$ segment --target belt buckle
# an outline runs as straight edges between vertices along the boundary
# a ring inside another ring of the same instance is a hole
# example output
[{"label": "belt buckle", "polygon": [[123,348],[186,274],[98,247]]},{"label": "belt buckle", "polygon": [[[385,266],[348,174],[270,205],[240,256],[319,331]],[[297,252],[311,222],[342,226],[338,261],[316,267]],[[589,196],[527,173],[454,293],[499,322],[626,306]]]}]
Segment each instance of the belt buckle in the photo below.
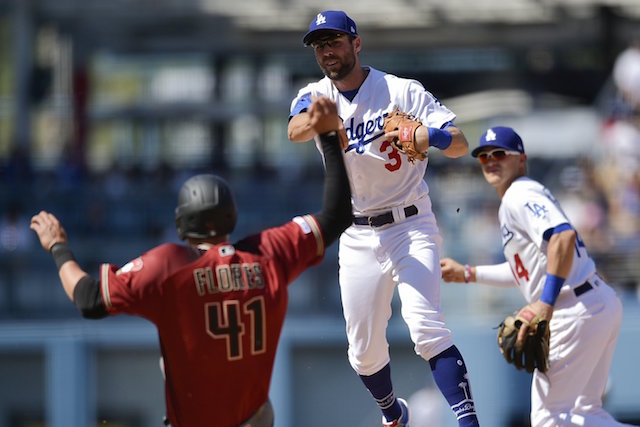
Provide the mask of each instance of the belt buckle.
[{"label": "belt buckle", "polygon": [[369,226],[371,227],[375,227],[372,222],[374,218],[373,216],[369,216],[368,218],[367,216],[367,221]]}]

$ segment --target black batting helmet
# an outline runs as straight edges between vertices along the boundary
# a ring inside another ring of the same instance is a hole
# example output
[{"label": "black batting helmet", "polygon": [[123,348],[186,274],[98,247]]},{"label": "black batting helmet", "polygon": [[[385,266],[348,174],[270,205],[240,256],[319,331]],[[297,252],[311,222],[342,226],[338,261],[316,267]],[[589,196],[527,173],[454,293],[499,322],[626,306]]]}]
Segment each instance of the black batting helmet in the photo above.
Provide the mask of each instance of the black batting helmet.
[{"label": "black batting helmet", "polygon": [[180,240],[190,237],[195,238],[204,238],[214,236],[223,236],[229,234],[234,230],[237,219],[237,210],[233,195],[226,181],[214,174],[201,174],[188,179],[181,188],[178,197],[178,202],[175,212],[175,222]]}]

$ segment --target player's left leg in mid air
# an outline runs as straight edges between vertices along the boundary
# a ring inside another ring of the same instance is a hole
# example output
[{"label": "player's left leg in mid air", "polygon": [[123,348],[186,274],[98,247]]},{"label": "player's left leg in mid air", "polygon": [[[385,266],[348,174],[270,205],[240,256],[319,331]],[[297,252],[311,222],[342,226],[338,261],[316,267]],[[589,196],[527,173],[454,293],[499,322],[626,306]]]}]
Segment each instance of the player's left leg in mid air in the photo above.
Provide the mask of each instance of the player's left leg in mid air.
[{"label": "player's left leg in mid air", "polygon": [[456,346],[452,345],[451,347],[430,359],[429,362],[435,382],[456,416],[459,426],[472,427],[480,426],[476,412],[467,370],[462,356]]},{"label": "player's left leg in mid air", "polygon": [[410,334],[415,346],[416,353],[428,361],[436,384],[454,412],[460,427],[474,427],[479,426],[467,370],[464,360],[451,338],[451,332],[445,327],[440,305],[440,289],[441,275],[439,261],[439,248],[435,240],[426,235],[417,241],[414,233],[411,244],[411,256],[399,256],[395,268],[395,279],[398,284],[398,291],[402,306],[402,315],[409,328]]},{"label": "player's left leg in mid air", "polygon": [[[420,303],[421,296],[410,284],[402,284],[398,290],[401,296],[403,316],[409,328],[412,339],[415,344],[416,353],[429,362],[435,383],[449,404],[457,419],[460,426],[469,427],[479,426],[466,365],[462,356],[458,349],[452,342],[449,330],[443,327],[442,314],[432,309],[439,306],[439,302],[434,306],[428,303]],[[417,309],[421,304],[425,304],[422,309]],[[425,317],[424,312],[432,314]]]}]

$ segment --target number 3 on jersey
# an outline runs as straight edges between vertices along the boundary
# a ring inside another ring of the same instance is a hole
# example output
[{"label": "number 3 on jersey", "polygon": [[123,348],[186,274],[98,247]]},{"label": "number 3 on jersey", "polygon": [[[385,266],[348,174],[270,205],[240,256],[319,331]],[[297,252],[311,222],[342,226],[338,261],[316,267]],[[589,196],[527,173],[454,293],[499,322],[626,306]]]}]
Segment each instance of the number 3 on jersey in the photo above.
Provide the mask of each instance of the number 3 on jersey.
[{"label": "number 3 on jersey", "polygon": [[248,320],[251,356],[266,352],[266,325],[264,296],[259,296],[249,300],[242,305],[242,314],[239,300],[227,300],[222,303],[218,302],[210,303],[205,306],[205,312],[207,327],[207,333],[215,339],[225,339],[226,343],[228,360],[240,360],[243,356],[243,338],[246,332],[246,322],[242,320]]},{"label": "number 3 on jersey", "polygon": [[386,169],[392,172],[398,170],[401,165],[401,158],[400,153],[388,140],[384,140],[380,147],[380,152],[387,154],[390,161],[384,165]]},{"label": "number 3 on jersey", "polygon": [[518,279],[524,278],[527,282],[529,279],[529,274],[517,252],[514,256],[515,268],[515,274]]}]

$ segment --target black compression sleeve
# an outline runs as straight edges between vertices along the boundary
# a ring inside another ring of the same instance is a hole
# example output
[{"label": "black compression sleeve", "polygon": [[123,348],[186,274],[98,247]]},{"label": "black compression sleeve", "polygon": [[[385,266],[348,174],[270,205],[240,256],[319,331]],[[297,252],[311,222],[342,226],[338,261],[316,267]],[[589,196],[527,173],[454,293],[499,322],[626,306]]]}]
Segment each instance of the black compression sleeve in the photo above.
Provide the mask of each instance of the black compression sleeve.
[{"label": "black compression sleeve", "polygon": [[328,132],[330,133],[320,135],[320,138],[325,162],[325,171],[323,201],[323,207],[321,211],[315,215],[322,231],[326,246],[331,245],[352,222],[351,197],[350,185],[345,168],[337,132]]},{"label": "black compression sleeve", "polygon": [[99,282],[88,275],[84,275],[78,282],[73,293],[74,303],[85,318],[96,319],[107,317],[108,313],[102,300]]}]

